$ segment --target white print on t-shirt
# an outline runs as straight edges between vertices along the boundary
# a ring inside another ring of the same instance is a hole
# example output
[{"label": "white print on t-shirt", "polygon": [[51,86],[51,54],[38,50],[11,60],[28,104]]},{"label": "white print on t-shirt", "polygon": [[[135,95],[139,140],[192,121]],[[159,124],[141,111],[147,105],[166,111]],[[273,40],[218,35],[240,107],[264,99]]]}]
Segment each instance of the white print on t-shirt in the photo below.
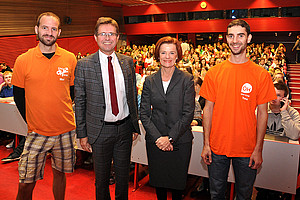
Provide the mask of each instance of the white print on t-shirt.
[{"label": "white print on t-shirt", "polygon": [[64,78],[63,77],[68,76],[68,67],[62,68],[63,67],[58,67],[58,69],[56,73],[58,76],[62,76],[62,78],[59,79],[62,81],[64,81]]},{"label": "white print on t-shirt", "polygon": [[242,86],[241,91],[241,93],[242,99],[249,101],[248,100],[250,96],[251,91],[252,93],[252,85],[248,83],[246,83]]}]

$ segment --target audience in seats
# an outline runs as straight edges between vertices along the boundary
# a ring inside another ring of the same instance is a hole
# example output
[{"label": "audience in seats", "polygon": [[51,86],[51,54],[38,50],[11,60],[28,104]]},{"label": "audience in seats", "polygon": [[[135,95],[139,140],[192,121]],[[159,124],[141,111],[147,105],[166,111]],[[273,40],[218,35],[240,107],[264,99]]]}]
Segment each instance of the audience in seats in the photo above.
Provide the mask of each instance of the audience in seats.
[{"label": "audience in seats", "polygon": [[199,77],[194,77],[195,96],[195,105],[194,118],[191,124],[193,126],[202,126],[202,114],[205,103],[205,99],[204,98],[200,96],[200,89],[203,82],[203,80]]},{"label": "audience in seats", "polygon": [[[229,48],[227,43],[218,42],[210,44],[197,45],[196,48],[190,41],[190,45],[187,41],[180,44],[183,46],[189,45],[189,48],[185,48],[183,51],[183,57],[177,64],[178,68],[184,71],[188,71],[195,76],[200,76],[203,81],[206,74],[209,69],[217,64],[222,62],[228,59],[231,51]],[[268,71],[273,78],[274,73],[278,74],[279,70],[284,74],[284,80],[286,80],[286,59],[285,55],[286,49],[283,44],[279,44],[277,48],[272,44],[265,45],[265,43],[259,44],[253,44],[248,45],[246,55],[254,62],[262,67]],[[154,57],[153,54],[155,46],[154,44],[150,45],[133,45],[132,47],[128,45],[120,47],[118,52],[132,57],[136,63],[141,62],[145,62],[144,63],[145,70],[149,67],[157,66],[157,62]],[[141,75],[146,72],[138,70]],[[140,59],[140,54],[142,57],[142,61]]]},{"label": "audience in seats", "polygon": [[144,74],[143,71],[145,68],[143,58],[144,57],[140,54],[138,54],[137,57],[137,59],[135,63],[135,67],[136,73],[143,74]]}]

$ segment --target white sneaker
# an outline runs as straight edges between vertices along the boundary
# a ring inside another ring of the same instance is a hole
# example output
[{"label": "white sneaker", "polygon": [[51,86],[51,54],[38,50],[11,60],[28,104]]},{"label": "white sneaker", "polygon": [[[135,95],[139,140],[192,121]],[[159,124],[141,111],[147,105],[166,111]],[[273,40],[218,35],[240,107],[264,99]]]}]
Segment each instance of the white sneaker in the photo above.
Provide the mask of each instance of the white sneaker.
[{"label": "white sneaker", "polygon": [[14,143],[14,141],[13,139],[11,143],[10,141],[10,143],[6,145],[6,148],[12,148]]}]

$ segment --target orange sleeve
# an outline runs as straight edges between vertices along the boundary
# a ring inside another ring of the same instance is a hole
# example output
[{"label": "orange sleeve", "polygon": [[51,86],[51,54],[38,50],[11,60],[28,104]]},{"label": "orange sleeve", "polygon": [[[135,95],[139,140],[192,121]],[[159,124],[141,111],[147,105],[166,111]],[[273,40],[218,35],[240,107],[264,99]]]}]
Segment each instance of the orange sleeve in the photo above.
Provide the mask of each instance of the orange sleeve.
[{"label": "orange sleeve", "polygon": [[270,74],[266,72],[264,74],[264,71],[261,75],[261,80],[259,89],[257,99],[257,105],[263,104],[268,102],[277,98],[273,82],[272,81]]}]

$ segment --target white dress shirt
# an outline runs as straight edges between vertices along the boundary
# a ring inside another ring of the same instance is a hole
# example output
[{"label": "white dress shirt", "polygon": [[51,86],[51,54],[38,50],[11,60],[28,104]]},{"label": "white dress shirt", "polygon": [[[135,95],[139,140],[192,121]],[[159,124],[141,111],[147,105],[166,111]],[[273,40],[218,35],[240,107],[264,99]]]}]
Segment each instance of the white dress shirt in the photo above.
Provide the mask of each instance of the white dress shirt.
[{"label": "white dress shirt", "polygon": [[104,89],[105,101],[106,106],[105,113],[104,121],[109,122],[113,122],[124,119],[125,118],[129,115],[129,108],[127,102],[125,84],[123,73],[117,57],[114,51],[110,56],[112,56],[112,63],[114,71],[115,84],[116,88],[117,99],[119,111],[118,115],[116,116],[112,114],[111,102],[110,93],[109,81],[108,64],[108,56],[99,50],[99,56],[102,75],[103,85]]},{"label": "white dress shirt", "polygon": [[167,81],[162,81],[163,86],[164,90],[165,95],[166,93],[171,79]]}]

